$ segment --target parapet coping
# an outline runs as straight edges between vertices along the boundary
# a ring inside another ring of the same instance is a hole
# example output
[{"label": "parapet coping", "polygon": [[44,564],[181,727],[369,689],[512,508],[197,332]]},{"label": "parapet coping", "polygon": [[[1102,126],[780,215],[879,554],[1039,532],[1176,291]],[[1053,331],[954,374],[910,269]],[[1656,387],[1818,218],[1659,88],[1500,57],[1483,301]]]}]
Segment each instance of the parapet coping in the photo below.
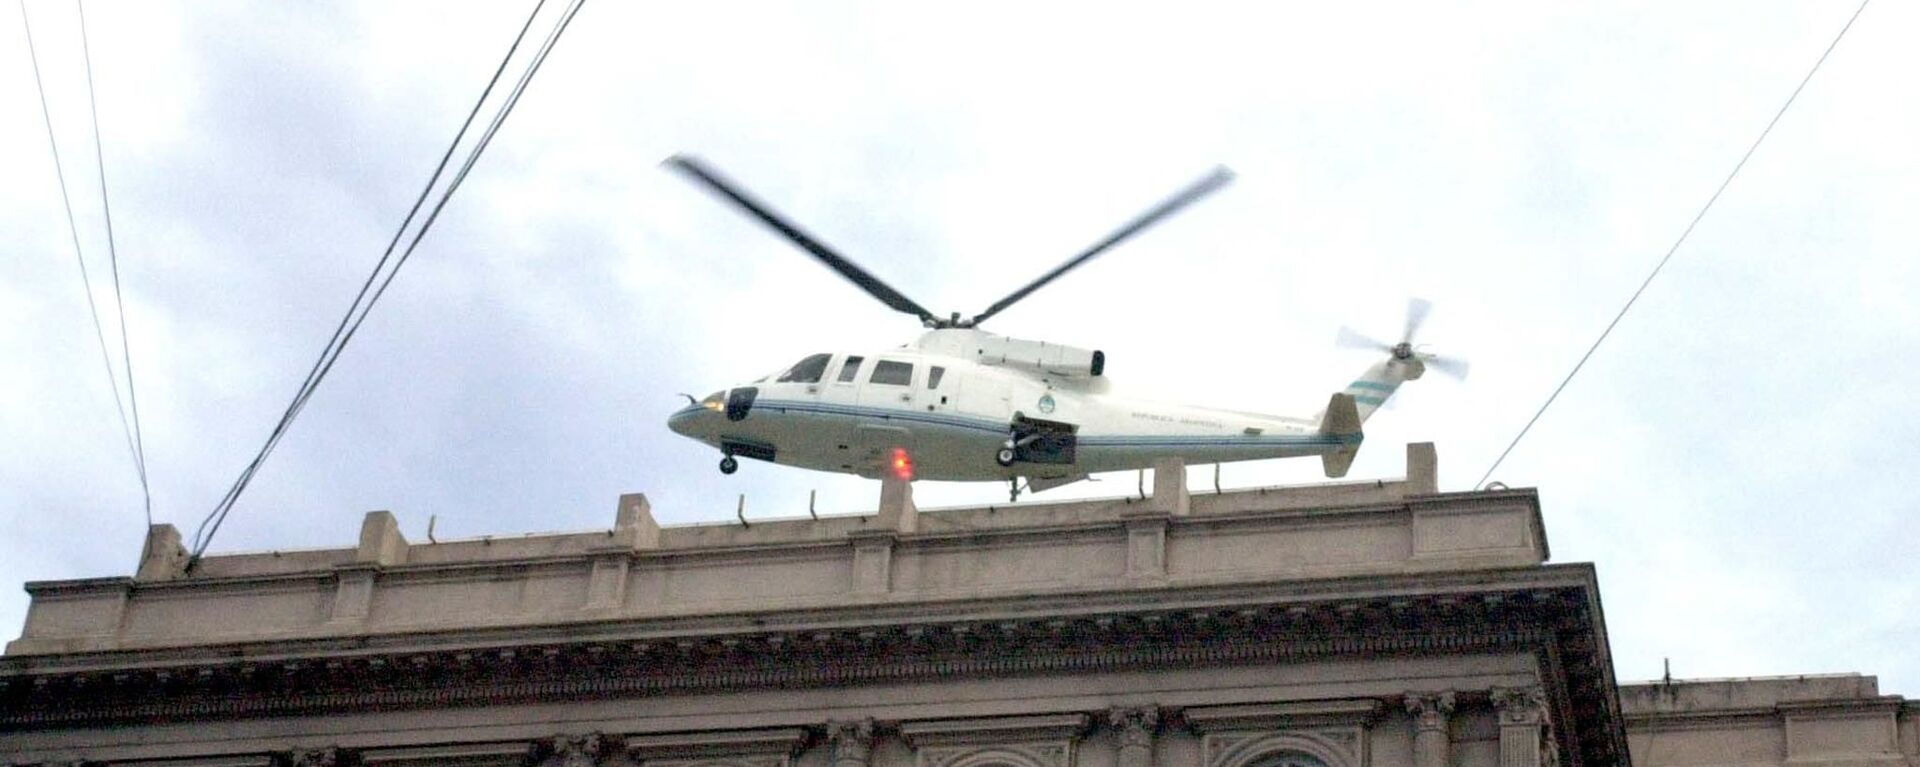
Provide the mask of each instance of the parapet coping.
[{"label": "parapet coping", "polygon": [[1164,519],[1179,526],[1225,524],[1248,519],[1314,518],[1320,520],[1416,509],[1432,515],[1471,514],[1485,504],[1525,503],[1534,517],[1534,542],[1545,561],[1549,558],[1536,491],[1527,488],[1438,493],[1435,458],[1431,443],[1408,444],[1406,478],[1223,490],[1196,494],[1188,492],[1185,466],[1170,460],[1155,468],[1151,494],[1143,475],[1141,492],[1124,496],[1019,505],[956,506],[920,511],[913,503],[910,482],[883,480],[878,512],[659,525],[644,494],[621,495],[613,528],[571,532],[537,532],[408,543],[390,511],[370,511],[363,520],[358,547],[326,547],[223,553],[193,561],[186,555],[177,529],[167,523],[151,526],[135,575],[27,582],[24,589],[34,596],[56,598],[108,588],[178,586],[303,579],[351,570],[416,571],[525,566],[609,556],[664,558],[731,555],[845,545],[877,537],[913,545],[962,538],[1029,536],[1096,527],[1124,528],[1139,521]]}]

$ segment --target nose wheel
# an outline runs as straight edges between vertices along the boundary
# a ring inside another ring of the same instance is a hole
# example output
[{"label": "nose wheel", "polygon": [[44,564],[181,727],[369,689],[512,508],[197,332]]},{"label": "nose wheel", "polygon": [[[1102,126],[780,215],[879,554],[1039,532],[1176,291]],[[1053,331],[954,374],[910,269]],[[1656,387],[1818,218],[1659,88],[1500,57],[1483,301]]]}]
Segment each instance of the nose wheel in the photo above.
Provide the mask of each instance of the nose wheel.
[{"label": "nose wheel", "polygon": [[719,464],[719,469],[723,474],[730,475],[736,472],[738,468],[738,462],[736,458],[730,454],[723,457]]},{"label": "nose wheel", "polygon": [[1016,455],[1014,448],[1010,445],[1000,447],[996,454],[996,462],[1003,467],[1010,467],[1015,463]]}]

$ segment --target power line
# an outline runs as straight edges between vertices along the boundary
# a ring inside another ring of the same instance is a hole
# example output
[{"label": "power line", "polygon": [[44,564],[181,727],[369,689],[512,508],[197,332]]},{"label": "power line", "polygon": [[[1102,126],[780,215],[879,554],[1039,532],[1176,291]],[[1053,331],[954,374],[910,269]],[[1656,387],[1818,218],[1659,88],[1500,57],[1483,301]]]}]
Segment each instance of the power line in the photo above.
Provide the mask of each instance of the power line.
[{"label": "power line", "polygon": [[1592,356],[1641,296],[1653,280],[1671,259],[1764,141],[1872,0],[1863,0],[1729,173],[1642,282],[1575,365],[1526,424],[1475,484],[1476,488],[1484,486],[1491,475],[1520,442]]},{"label": "power line", "polygon": [[[117,375],[112,367],[110,354],[91,287],[91,279],[86,265],[55,136],[33,39],[30,21],[24,0],[20,0],[19,5],[38,94],[71,238],[98,344],[114,398],[114,402],[129,452],[145,493],[147,487],[143,458],[121,398]],[[118,295],[116,266],[116,296]]]},{"label": "power line", "polygon": [[93,131],[100,190],[108,244],[116,310],[119,320],[123,362],[122,368],[125,373],[131,417],[136,467],[143,494],[143,505],[147,526],[152,526],[152,503],[134,375],[130,354],[130,349],[111,212],[90,56],[90,47],[84,13],[84,0],[75,0],[85,65],[88,98]]},{"label": "power line", "polygon": [[[197,530],[190,562],[201,556],[243,492],[310,399],[373,308],[482,155],[557,42],[585,1],[573,0],[560,17],[459,168],[390,270],[385,268],[396,247],[469,128],[546,1],[539,0],[486,87],[381,258],[335,330],[334,335],[264,445]],[[380,284],[369,296],[368,291],[377,280]]]}]

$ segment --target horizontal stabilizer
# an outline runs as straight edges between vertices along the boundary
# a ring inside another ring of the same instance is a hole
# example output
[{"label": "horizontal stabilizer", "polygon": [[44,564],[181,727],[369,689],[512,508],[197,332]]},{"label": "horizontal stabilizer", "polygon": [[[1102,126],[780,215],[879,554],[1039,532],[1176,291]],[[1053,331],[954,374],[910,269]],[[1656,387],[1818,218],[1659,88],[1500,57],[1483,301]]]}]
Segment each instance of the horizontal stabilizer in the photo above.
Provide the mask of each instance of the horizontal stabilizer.
[{"label": "horizontal stabilizer", "polygon": [[1325,476],[1332,478],[1344,477],[1357,454],[1362,434],[1362,423],[1354,397],[1346,393],[1334,393],[1331,398],[1320,425],[1320,433],[1327,435],[1349,438],[1330,452],[1321,454]]}]

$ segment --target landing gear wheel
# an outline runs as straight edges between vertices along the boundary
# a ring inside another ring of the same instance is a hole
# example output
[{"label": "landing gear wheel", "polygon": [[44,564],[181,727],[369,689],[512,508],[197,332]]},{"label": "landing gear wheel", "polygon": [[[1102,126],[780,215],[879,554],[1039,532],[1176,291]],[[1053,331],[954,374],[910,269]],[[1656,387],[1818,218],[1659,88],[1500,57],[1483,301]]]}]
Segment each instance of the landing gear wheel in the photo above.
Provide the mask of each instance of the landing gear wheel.
[{"label": "landing gear wheel", "polygon": [[996,453],[996,462],[1003,467],[1009,467],[1014,464],[1016,455],[1014,450],[1010,447],[1003,447]]},{"label": "landing gear wheel", "polygon": [[733,456],[729,455],[723,458],[719,464],[720,471],[724,474],[730,475],[736,472],[738,468],[738,462]]}]

